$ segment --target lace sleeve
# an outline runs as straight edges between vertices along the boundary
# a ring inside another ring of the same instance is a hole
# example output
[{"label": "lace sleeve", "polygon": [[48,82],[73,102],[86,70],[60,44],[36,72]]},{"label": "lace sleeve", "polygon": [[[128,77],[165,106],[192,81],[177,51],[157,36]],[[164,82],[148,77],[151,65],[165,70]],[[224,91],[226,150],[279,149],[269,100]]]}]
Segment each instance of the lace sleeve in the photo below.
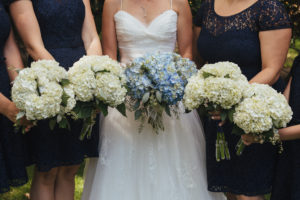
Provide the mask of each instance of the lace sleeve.
[{"label": "lace sleeve", "polygon": [[196,26],[201,27],[203,22],[204,13],[206,9],[206,5],[205,1],[202,1],[200,8],[197,13],[193,20],[193,24]]},{"label": "lace sleeve", "polygon": [[271,30],[287,28],[291,28],[291,22],[287,12],[282,3],[281,3],[277,0],[262,0],[261,10],[259,20],[259,25],[260,31],[264,31]]}]

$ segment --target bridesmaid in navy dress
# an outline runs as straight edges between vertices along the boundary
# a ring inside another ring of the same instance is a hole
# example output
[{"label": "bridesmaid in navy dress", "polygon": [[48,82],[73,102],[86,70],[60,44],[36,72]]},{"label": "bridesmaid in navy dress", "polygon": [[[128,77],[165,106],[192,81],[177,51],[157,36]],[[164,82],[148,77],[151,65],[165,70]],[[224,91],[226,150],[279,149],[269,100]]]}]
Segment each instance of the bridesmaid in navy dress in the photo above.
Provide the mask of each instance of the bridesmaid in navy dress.
[{"label": "bridesmaid in navy dress", "polygon": [[[23,40],[29,54],[33,60],[46,59],[54,59],[60,63],[60,65],[67,69],[71,66],[84,55],[102,55],[100,41],[96,29],[90,6],[89,0],[9,0],[10,4],[9,8],[16,27],[20,35]],[[49,128],[48,122],[45,121],[38,124],[28,136],[32,159],[36,166],[35,176],[32,183],[31,196],[32,200],[50,199],[63,200],[70,200],[74,198],[75,178],[76,173],[80,165],[86,157],[98,157],[99,128],[98,124],[94,127],[91,139],[79,140],[80,132],[82,128],[82,122],[71,122],[71,131],[57,128],[52,132]]]},{"label": "bridesmaid in navy dress", "polygon": [[8,192],[11,186],[19,186],[24,184],[27,182],[26,165],[26,157],[24,143],[22,133],[14,133],[13,123],[15,121],[18,110],[15,105],[10,99],[10,83],[17,75],[16,71],[8,70],[8,66],[12,66],[21,69],[23,65],[18,48],[17,47],[14,40],[9,17],[4,8],[2,1],[0,1],[0,72],[0,193]]},{"label": "bridesmaid in navy dress", "polygon": [[[273,85],[278,90],[283,90],[285,86],[278,81],[280,70],[284,63],[290,43],[291,33],[289,18],[283,6],[276,0],[247,0],[243,1],[215,0],[204,0],[200,9],[194,21],[195,26],[195,37],[197,46],[195,55],[199,55],[204,62],[213,63],[221,61],[228,61],[236,63],[240,66],[243,73],[251,83],[255,82]],[[231,154],[231,160],[225,161],[217,162],[215,158],[215,150],[216,132],[218,124],[213,120],[219,120],[220,116],[216,115],[204,120],[204,126],[206,137],[208,189],[213,192],[226,192],[234,194],[238,199],[242,200],[251,199],[256,200],[263,199],[263,194],[271,192],[272,183],[276,158],[276,149],[270,144],[255,144],[246,148],[241,156],[236,155],[235,146],[240,138],[231,134],[232,127],[226,122],[223,127]]]},{"label": "bridesmaid in navy dress", "polygon": [[293,118],[288,128],[281,129],[279,132],[282,140],[287,140],[284,143],[284,151],[279,157],[277,167],[276,175],[274,181],[272,192],[271,200],[299,200],[300,198],[300,138],[300,78],[300,54],[295,60],[294,64],[292,69],[291,76],[289,83],[285,91],[285,95],[289,100],[290,105],[294,113]]}]

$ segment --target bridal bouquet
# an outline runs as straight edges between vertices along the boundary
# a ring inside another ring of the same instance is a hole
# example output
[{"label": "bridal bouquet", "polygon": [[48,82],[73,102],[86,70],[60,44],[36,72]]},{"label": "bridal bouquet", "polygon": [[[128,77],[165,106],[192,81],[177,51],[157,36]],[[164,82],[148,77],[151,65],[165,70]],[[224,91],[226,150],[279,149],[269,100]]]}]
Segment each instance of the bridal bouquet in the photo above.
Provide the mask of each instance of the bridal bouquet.
[{"label": "bridal bouquet", "polygon": [[[207,64],[202,67],[198,72],[198,73],[190,78],[187,85],[185,89],[184,102],[185,107],[189,110],[198,108],[203,109],[205,113],[213,112],[216,111],[220,112],[221,117],[222,121],[229,119],[231,122],[233,119],[234,107],[242,101],[245,91],[249,85],[247,79],[241,72],[240,68],[236,64],[229,62],[219,62],[214,64]],[[219,129],[217,133],[216,150],[216,160],[218,161],[226,159],[230,159],[230,155],[227,142],[226,142],[224,133],[220,127],[218,126]]]},{"label": "bridal bouquet", "polygon": [[124,102],[127,91],[125,87],[126,79],[124,71],[118,62],[111,59],[107,56],[84,56],[71,67],[68,72],[71,87],[73,88],[77,102],[75,107],[72,111],[72,114],[75,119],[80,119],[84,121],[84,123],[80,139],[84,139],[84,137],[90,138],[92,129],[95,123],[95,119],[98,112],[101,111],[105,117],[108,113],[108,106],[115,107],[124,115],[126,115]]},{"label": "bridal bouquet", "polygon": [[[233,116],[233,121],[236,126],[232,132],[238,135],[249,134],[253,136],[261,143],[268,141],[274,145],[279,142],[280,143],[279,137],[277,129],[284,128],[289,123],[292,118],[292,111],[287,101],[283,95],[279,93],[268,85],[260,84],[251,84],[247,91],[246,90],[247,97],[235,108],[235,112]],[[237,155],[241,155],[245,147],[244,143],[240,140],[237,146]]]},{"label": "bridal bouquet", "polygon": [[76,103],[73,91],[68,84],[68,75],[65,69],[59,66],[59,65],[56,61],[48,60],[41,60],[36,62],[32,62],[30,68],[26,68],[20,71],[18,76],[14,82],[12,89],[12,100],[20,111],[16,119],[19,120],[25,116],[29,120],[35,122],[39,120],[50,119],[49,124],[52,130],[58,122],[60,128],[70,128],[65,114],[72,110]]},{"label": "bridal bouquet", "polygon": [[160,130],[164,130],[163,119],[163,115],[164,111],[167,115],[171,116],[172,113],[178,116],[178,103],[182,100],[184,93],[184,89],[187,83],[188,78],[197,72],[196,66],[193,62],[174,53],[159,53],[149,54],[136,59],[128,66],[125,72],[127,79],[128,94],[130,95],[129,103],[131,110],[135,112],[135,120],[141,120],[141,125],[138,131],[142,131],[143,125],[146,121],[151,125],[157,134]]}]

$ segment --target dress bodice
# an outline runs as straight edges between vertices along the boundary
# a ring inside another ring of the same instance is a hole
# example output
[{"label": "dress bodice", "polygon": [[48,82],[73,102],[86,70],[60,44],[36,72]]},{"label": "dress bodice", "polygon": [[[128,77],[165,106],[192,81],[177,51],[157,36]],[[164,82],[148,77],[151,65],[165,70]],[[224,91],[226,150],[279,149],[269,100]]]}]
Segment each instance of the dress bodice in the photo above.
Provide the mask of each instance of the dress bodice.
[{"label": "dress bodice", "polygon": [[175,48],[177,35],[177,13],[173,9],[167,10],[152,20],[150,24],[146,25],[129,13],[125,11],[121,10],[115,14],[114,18],[116,25],[116,31],[118,43],[119,51],[120,49],[121,61],[123,63],[127,63],[138,57],[139,57],[145,54],[157,51],[164,52],[173,52]]},{"label": "dress bodice", "polygon": [[201,32],[198,41],[198,49],[200,54],[204,60],[210,63],[213,63],[221,61],[229,61],[237,63],[241,68],[242,72],[250,79],[257,74],[261,70],[262,66],[259,35],[259,32],[264,31],[286,28],[290,28],[291,24],[287,13],[283,5],[277,0],[259,0],[249,7],[239,13],[229,16],[221,16],[216,13],[214,7],[214,0],[204,0],[194,20],[194,24],[201,27]]},{"label": "dress bodice", "polygon": [[47,49],[61,48],[65,48],[78,47],[83,45],[82,36],[82,29],[83,23],[85,16],[85,7],[82,0],[32,0],[33,5],[36,16],[39,23],[40,28],[42,37],[44,44]]}]

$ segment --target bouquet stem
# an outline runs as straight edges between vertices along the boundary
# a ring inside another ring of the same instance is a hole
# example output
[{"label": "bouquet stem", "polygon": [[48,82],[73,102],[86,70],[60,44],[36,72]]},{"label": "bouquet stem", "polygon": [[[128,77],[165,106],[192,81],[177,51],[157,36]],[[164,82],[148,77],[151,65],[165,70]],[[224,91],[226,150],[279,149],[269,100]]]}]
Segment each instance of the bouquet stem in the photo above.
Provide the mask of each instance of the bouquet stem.
[{"label": "bouquet stem", "polygon": [[235,153],[239,156],[241,156],[245,148],[245,144],[244,144],[242,139],[240,139],[236,146],[237,152]]},{"label": "bouquet stem", "polygon": [[230,154],[227,141],[226,141],[224,132],[217,132],[216,149],[216,161],[219,162],[222,160],[230,160]]}]

